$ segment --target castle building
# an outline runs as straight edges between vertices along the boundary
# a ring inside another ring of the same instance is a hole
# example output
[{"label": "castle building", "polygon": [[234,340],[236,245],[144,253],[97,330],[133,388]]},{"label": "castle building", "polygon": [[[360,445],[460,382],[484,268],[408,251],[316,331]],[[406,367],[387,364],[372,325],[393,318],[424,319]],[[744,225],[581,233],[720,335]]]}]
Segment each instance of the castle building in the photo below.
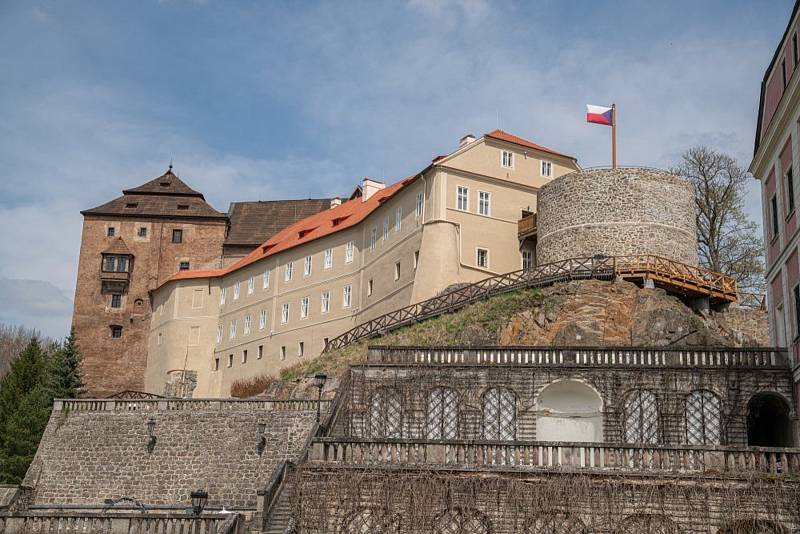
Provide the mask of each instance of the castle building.
[{"label": "castle building", "polygon": [[239,260],[219,269],[200,269],[177,272],[152,292],[154,312],[150,333],[145,388],[150,393],[228,397],[233,382],[276,372],[322,352],[328,341],[360,323],[433,296],[456,283],[473,282],[535,264],[535,240],[528,231],[519,232],[535,213],[538,189],[552,179],[578,169],[577,159],[498,130],[480,137],[464,136],[455,152],[435,158],[427,168],[390,186],[366,178],[349,200],[286,227]]},{"label": "castle building", "polygon": [[[766,279],[771,341],[777,346],[789,347],[793,364],[800,364],[800,265],[798,255],[800,232],[796,207],[799,201],[794,170],[800,160],[800,86],[798,36],[800,20],[800,2],[796,2],[785,31],[764,76],[762,83],[753,159],[749,170],[761,183],[763,223],[766,252]],[[796,382],[800,384],[800,372],[796,372]],[[800,387],[796,387],[796,395],[800,395]]]},{"label": "castle building", "polygon": [[150,292],[178,272],[194,269],[217,268],[242,256],[242,247],[252,248],[253,239],[267,238],[274,234],[276,225],[287,225],[308,214],[329,207],[330,199],[317,199],[292,201],[232,203],[228,214],[219,212],[206,202],[202,194],[188,186],[169,169],[166,173],[138,187],[124,190],[123,195],[98,207],[85,210],[73,313],[73,325],[84,359],[85,381],[90,392],[97,395],[143,389],[151,316]]}]

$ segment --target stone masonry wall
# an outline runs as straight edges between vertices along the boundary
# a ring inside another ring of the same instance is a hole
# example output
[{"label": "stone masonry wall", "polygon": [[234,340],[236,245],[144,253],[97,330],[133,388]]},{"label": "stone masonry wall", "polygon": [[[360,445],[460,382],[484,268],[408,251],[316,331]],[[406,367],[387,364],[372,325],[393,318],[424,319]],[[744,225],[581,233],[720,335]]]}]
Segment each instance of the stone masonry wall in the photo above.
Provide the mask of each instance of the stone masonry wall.
[{"label": "stone masonry wall", "polygon": [[[190,504],[190,491],[204,488],[209,494],[208,506],[251,509],[256,507],[256,492],[266,486],[276,466],[284,459],[296,459],[316,418],[315,403],[275,403],[267,401],[166,401],[128,401],[65,401],[64,409],[54,410],[24,484],[34,487],[33,504],[73,504],[102,506],[104,499],[127,496],[148,504]],[[266,424],[266,446],[260,456],[257,450],[259,422]],[[156,423],[154,433],[157,441],[152,452],[148,452],[148,422],[151,418]],[[86,409],[89,402],[97,403],[90,410]]]},{"label": "stone masonry wall", "polygon": [[537,222],[538,228],[537,260],[540,264],[578,257],[590,257],[599,254],[610,256],[653,254],[693,265],[697,265],[697,248],[693,186],[687,181],[664,171],[638,168],[582,170],[565,175],[544,185],[539,192]]}]

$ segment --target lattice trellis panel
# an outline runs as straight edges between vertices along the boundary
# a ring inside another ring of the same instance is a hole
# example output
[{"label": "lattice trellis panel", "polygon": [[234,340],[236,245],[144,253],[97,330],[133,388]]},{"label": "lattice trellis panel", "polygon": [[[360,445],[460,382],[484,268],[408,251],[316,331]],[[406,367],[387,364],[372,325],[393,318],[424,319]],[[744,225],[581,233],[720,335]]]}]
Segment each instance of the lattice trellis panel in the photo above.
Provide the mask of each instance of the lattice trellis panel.
[{"label": "lattice trellis panel", "polygon": [[517,416],[516,411],[516,398],[513,392],[504,388],[492,388],[485,393],[483,397],[483,439],[500,440],[508,441],[516,439]]},{"label": "lattice trellis panel", "polygon": [[625,400],[623,414],[624,439],[628,443],[641,443],[654,444],[659,442],[659,409],[656,395],[648,390],[638,389],[628,393]]},{"label": "lattice trellis panel", "polygon": [[392,388],[382,388],[375,392],[371,398],[369,424],[370,432],[371,437],[384,438],[402,438],[402,401],[400,393]]},{"label": "lattice trellis panel", "polygon": [[639,514],[627,518],[623,523],[622,533],[627,534],[679,534],[680,530],[674,522],[665,516],[649,514]]},{"label": "lattice trellis panel", "polygon": [[534,518],[526,525],[526,534],[586,534],[586,528],[584,524],[580,519],[568,517],[563,514],[548,514]]},{"label": "lattice trellis panel", "polygon": [[686,399],[686,443],[693,445],[719,445],[722,441],[722,419],[721,400],[716,394],[707,390],[698,390],[689,394]]},{"label": "lattice trellis panel", "polygon": [[432,390],[427,399],[426,422],[425,433],[426,439],[458,439],[458,404],[459,400],[457,392],[450,388],[440,387]]},{"label": "lattice trellis panel", "polygon": [[718,534],[785,534],[788,532],[780,526],[770,521],[738,521],[738,522],[731,524],[725,526],[718,531]]},{"label": "lattice trellis panel", "polygon": [[399,522],[383,513],[376,510],[366,509],[345,520],[345,524],[342,530],[342,534],[391,534],[399,532]]},{"label": "lattice trellis panel", "polygon": [[489,534],[490,531],[488,519],[479,512],[472,510],[465,510],[463,511],[449,511],[439,516],[435,521],[434,530],[434,534]]}]

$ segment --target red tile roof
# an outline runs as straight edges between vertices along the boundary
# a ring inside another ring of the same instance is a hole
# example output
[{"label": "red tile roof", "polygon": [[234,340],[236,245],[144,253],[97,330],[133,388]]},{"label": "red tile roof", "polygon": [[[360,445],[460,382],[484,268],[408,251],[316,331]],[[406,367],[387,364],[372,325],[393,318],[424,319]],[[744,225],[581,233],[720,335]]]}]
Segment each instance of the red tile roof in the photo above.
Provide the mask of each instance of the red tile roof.
[{"label": "red tile roof", "polygon": [[497,129],[484,135],[488,137],[516,144],[528,147],[534,149],[575,160],[578,159],[577,158],[556,151],[547,147],[542,146],[499,129]]}]

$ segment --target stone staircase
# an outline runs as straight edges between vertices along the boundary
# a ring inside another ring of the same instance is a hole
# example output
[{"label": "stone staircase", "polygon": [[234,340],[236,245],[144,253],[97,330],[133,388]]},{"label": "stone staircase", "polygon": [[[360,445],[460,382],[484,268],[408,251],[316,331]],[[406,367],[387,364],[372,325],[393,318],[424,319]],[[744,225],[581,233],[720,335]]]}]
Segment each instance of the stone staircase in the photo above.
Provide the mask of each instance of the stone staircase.
[{"label": "stone staircase", "polygon": [[284,534],[289,525],[290,521],[292,517],[289,499],[294,485],[288,480],[283,486],[281,491],[267,521],[263,532],[266,534]]}]

